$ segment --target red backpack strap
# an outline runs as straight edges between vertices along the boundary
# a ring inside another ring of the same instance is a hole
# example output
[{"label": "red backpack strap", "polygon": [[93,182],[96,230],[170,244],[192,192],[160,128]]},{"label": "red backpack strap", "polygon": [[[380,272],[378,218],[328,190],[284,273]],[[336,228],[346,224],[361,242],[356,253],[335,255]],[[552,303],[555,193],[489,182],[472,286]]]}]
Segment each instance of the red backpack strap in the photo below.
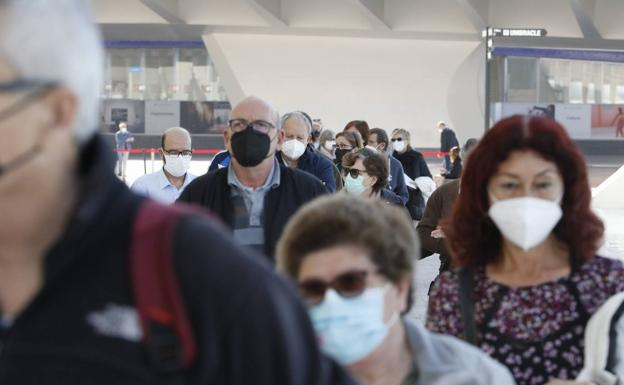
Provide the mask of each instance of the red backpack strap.
[{"label": "red backpack strap", "polygon": [[134,302],[138,312],[149,359],[154,368],[162,373],[174,373],[192,367],[196,354],[196,346],[191,326],[182,297],[173,259],[173,240],[175,225],[184,213],[189,213],[189,209],[176,206],[164,206],[147,199],[141,203],[134,223],[131,247],[131,274]]}]

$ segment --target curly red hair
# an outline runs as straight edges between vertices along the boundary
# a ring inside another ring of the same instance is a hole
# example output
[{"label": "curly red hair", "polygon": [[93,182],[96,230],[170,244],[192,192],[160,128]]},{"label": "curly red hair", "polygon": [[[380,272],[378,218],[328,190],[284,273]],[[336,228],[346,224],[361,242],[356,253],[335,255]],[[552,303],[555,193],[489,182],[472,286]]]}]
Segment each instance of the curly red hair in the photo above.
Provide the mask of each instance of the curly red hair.
[{"label": "curly red hair", "polygon": [[595,255],[604,231],[604,224],[590,209],[591,195],[585,162],[579,149],[566,133],[563,127],[552,119],[536,117],[513,116],[502,120],[486,133],[483,138],[471,153],[462,174],[460,193],[451,216],[442,225],[456,267],[472,267],[483,266],[498,261],[501,257],[502,237],[494,222],[488,217],[489,202],[487,188],[490,178],[497,172],[499,165],[507,159],[512,152],[517,151],[532,150],[547,160],[556,164],[564,182],[564,195],[561,202],[563,217],[553,231],[558,238],[569,247],[570,253],[583,261],[587,261]]}]

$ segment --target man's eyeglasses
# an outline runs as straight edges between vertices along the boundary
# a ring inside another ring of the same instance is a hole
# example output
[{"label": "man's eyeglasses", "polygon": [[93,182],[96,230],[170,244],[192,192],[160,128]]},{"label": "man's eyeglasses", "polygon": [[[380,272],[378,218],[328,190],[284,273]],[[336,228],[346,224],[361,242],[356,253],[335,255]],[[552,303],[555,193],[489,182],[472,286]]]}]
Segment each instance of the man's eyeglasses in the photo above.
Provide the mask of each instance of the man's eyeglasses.
[{"label": "man's eyeglasses", "polygon": [[345,175],[350,175],[353,179],[357,179],[361,174],[366,174],[366,171],[353,168],[345,168]]},{"label": "man's eyeglasses", "polygon": [[35,90],[27,94],[10,106],[0,112],[0,120],[3,120],[27,107],[31,103],[43,96],[52,89],[58,86],[58,82],[51,81],[28,79],[19,79],[4,83],[0,82],[0,93],[16,92],[33,89]]},{"label": "man's eyeglasses", "polygon": [[52,88],[58,85],[57,82],[45,80],[33,79],[18,79],[8,82],[0,83],[0,92],[14,92],[31,89],[47,89]]},{"label": "man's eyeglasses", "polygon": [[403,140],[403,138],[402,138],[398,137],[400,138],[395,138],[391,139],[391,142],[402,142]]},{"label": "man's eyeglasses", "polygon": [[304,301],[309,305],[317,305],[323,302],[326,292],[329,288],[333,288],[339,295],[345,298],[351,298],[356,297],[362,294],[366,288],[366,280],[370,272],[365,270],[352,270],[344,273],[338,276],[332,281],[327,283],[319,279],[313,279],[305,280],[299,283],[299,288]]},{"label": "man's eyeglasses", "polygon": [[234,132],[240,132],[246,129],[247,127],[251,126],[253,130],[264,134],[268,134],[272,129],[275,129],[275,125],[269,122],[262,120],[257,120],[250,122],[244,119],[233,119],[229,121],[229,125],[230,129]]},{"label": "man's eyeglasses", "polygon": [[181,151],[175,150],[164,150],[163,148],[163,152],[168,155],[173,156],[191,156],[192,154],[192,150],[185,150]]}]

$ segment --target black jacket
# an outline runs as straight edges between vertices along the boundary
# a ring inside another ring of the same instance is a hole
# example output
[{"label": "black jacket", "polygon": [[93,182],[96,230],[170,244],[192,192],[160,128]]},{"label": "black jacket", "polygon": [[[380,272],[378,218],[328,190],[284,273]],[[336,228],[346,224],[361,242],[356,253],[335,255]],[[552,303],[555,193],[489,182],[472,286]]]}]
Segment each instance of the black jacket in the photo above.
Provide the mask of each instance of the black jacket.
[{"label": "black jacket", "polygon": [[441,144],[440,150],[443,152],[447,152],[454,147],[459,146],[459,143],[455,133],[451,128],[445,127],[441,132],[440,138]]},{"label": "black jacket", "polygon": [[[44,286],[27,308],[15,319],[11,327],[0,329],[0,383],[26,385],[135,385],[164,383],[146,357],[143,341],[127,337],[136,317],[130,282],[129,252],[133,222],[142,198],[134,194],[113,176],[109,149],[97,138],[86,147],[81,160],[82,199],[63,235],[45,256]],[[325,377],[328,362],[317,352],[314,333],[305,310],[300,304],[292,287],[274,274],[270,266],[252,252],[236,246],[230,236],[216,224],[197,216],[185,216],[174,229],[173,249],[176,270],[198,348],[196,365],[187,374],[187,384],[217,385],[280,384],[315,385],[329,382]]]},{"label": "black jacket", "polygon": [[403,167],[404,171],[410,178],[414,180],[419,177],[423,176],[432,177],[432,175],[424,159],[423,155],[419,152],[412,149],[410,149],[405,152],[401,154],[395,151],[394,150],[393,156],[400,161]]},{"label": "black jacket", "polygon": [[463,169],[461,157],[457,157],[452,163],[450,171],[442,174],[444,178],[449,180],[458,179],[461,177],[462,169]]},{"label": "black jacket", "polygon": [[[289,219],[301,206],[319,196],[327,193],[326,189],[317,178],[305,172],[293,169],[280,164],[281,177],[280,184],[268,192],[265,197],[263,215],[263,223],[265,239],[265,254],[273,261],[275,247]],[[228,227],[233,228],[233,206],[231,196],[231,189],[228,183],[228,168],[226,167],[206,174],[197,178],[185,188],[178,201],[200,205],[209,209],[222,219]]]}]

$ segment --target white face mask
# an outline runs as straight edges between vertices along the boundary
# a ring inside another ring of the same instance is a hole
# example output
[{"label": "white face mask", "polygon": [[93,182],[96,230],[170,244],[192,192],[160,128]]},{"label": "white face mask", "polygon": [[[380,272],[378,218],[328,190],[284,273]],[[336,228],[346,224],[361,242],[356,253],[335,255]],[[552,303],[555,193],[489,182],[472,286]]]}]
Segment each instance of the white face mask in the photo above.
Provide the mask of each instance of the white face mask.
[{"label": "white face mask", "polygon": [[403,139],[403,141],[396,141],[392,143],[393,149],[398,152],[402,152],[405,148],[406,147],[406,143]]},{"label": "white face mask", "polygon": [[511,242],[526,251],[536,246],[545,240],[549,235],[562,217],[562,210],[559,204],[548,200],[531,197],[527,197],[515,198],[497,201],[492,197],[493,203],[489,210],[489,215],[504,237]]},{"label": "white face mask", "polygon": [[324,145],[324,148],[328,151],[333,151],[335,147],[335,141],[326,141]]},{"label": "white face mask", "polygon": [[181,156],[171,155],[164,155],[166,162],[164,166],[165,170],[170,174],[175,177],[179,177],[184,176],[190,167],[190,164],[192,156],[190,155],[186,156],[180,155]]},{"label": "white face mask", "polygon": [[306,145],[298,140],[294,139],[283,142],[281,151],[290,159],[297,160],[302,156],[306,149]]}]

